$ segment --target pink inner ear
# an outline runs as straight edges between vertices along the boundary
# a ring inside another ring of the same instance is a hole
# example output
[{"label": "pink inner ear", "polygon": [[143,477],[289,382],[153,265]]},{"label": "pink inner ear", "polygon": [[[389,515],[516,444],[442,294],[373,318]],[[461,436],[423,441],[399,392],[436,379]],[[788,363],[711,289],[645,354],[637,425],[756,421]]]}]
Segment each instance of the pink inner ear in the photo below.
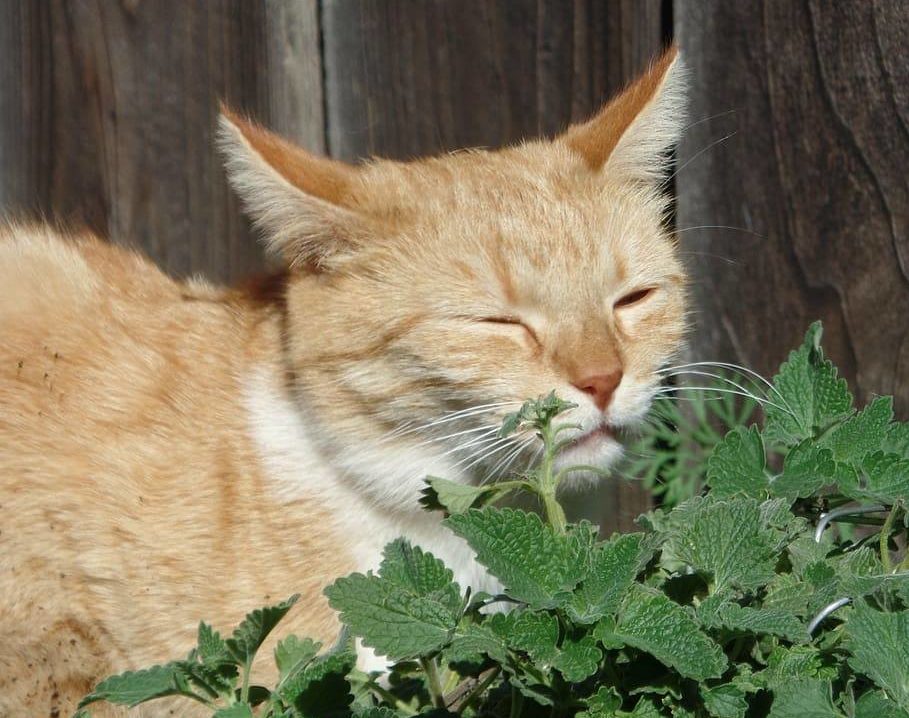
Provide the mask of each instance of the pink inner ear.
[{"label": "pink inner ear", "polygon": [[667,73],[677,58],[678,52],[677,47],[671,46],[649,69],[612,100],[592,118],[585,123],[569,128],[564,137],[567,144],[582,156],[590,168],[596,170],[602,167],[627,129],[655,95]]}]

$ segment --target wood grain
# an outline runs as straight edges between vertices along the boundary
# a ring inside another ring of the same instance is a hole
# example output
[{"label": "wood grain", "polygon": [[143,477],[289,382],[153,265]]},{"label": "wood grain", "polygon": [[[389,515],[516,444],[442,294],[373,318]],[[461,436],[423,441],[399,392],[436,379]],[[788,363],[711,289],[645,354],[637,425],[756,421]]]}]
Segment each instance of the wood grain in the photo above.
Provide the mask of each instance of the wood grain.
[{"label": "wood grain", "polygon": [[266,3],[267,68],[260,73],[259,81],[267,90],[267,102],[262,119],[274,130],[315,152],[324,153],[326,149],[324,100],[320,38],[321,29],[318,0],[273,0]]},{"label": "wood grain", "polygon": [[405,0],[365,3],[354,0],[326,0],[322,9],[329,149],[335,155],[350,160],[374,154],[402,158],[472,146],[500,146],[528,137],[553,133],[565,127],[571,120],[586,117],[615,90],[631,78],[661,46],[663,32],[660,0],[601,2],[594,0],[459,0],[416,2]]},{"label": "wood grain", "polygon": [[[584,118],[644,67],[662,46],[664,29],[659,0],[621,0],[616,2],[543,0],[459,0],[420,2],[393,0],[366,3],[355,0],[325,0],[322,6],[328,145],[332,155],[351,160],[376,154],[394,158],[406,158],[471,146],[499,147],[525,138],[556,133],[571,121]],[[599,521],[606,531],[632,529],[634,517],[650,508],[649,497],[639,485],[614,480],[593,495],[586,493],[570,499],[572,513]]]},{"label": "wood grain", "polygon": [[[273,5],[235,0],[195,1],[175,0],[53,0],[23,3],[13,0],[0,0],[2,110],[0,114],[0,200],[4,211],[21,215],[38,213],[74,224],[86,224],[116,242],[138,246],[177,276],[200,272],[217,279],[236,279],[262,263],[261,252],[227,187],[214,142],[214,119],[219,98],[260,117],[276,116],[283,130],[320,149],[324,132],[319,91],[310,111],[297,92],[309,92],[320,77],[315,0],[291,0]],[[275,42],[266,43],[269,31],[275,34]],[[290,58],[280,57],[290,47]],[[294,19],[292,27],[280,21]]]},{"label": "wood grain", "polygon": [[[676,2],[676,35],[693,70],[693,124],[679,153],[678,225],[695,274],[694,292],[699,305],[692,354],[698,359],[736,360],[766,374],[773,372],[813,319],[825,321],[825,347],[864,400],[874,394],[894,394],[899,415],[909,416],[909,184],[905,179],[909,158],[909,55],[904,51],[909,34],[909,4],[895,0],[860,2],[727,2]],[[738,229],[691,229],[704,225],[734,227]]]}]

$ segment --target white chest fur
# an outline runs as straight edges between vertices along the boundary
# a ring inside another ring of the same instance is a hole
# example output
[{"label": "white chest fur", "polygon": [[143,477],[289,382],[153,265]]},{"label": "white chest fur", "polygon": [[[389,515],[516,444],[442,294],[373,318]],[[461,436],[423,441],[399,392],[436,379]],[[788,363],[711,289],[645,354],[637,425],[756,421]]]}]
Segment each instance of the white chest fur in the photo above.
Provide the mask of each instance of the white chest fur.
[{"label": "white chest fur", "polygon": [[416,478],[431,474],[446,475],[447,462],[415,451],[388,450],[386,457],[374,448],[353,457],[347,466],[332,466],[315,445],[300,413],[292,400],[286,396],[271,373],[263,370],[251,377],[247,384],[245,398],[251,432],[274,498],[279,501],[292,501],[304,497],[322,502],[349,540],[347,548],[353,551],[359,572],[377,568],[385,545],[397,537],[404,536],[444,561],[462,588],[497,592],[500,586],[475,561],[467,544],[441,525],[441,515],[425,511],[418,504],[420,482]]}]

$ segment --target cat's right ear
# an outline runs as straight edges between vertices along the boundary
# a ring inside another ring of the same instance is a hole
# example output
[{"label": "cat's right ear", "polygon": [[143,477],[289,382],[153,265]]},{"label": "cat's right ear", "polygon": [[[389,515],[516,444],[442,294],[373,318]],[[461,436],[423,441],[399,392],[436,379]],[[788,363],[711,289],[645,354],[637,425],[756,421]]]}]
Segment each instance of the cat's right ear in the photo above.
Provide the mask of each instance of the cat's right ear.
[{"label": "cat's right ear", "polygon": [[351,206],[351,199],[359,170],[355,166],[313,154],[243,118],[222,105],[219,123],[219,144],[224,156],[229,181],[243,202],[244,207],[263,234],[268,248],[280,254],[291,267],[325,268],[336,257],[353,253],[369,231],[369,220]]}]

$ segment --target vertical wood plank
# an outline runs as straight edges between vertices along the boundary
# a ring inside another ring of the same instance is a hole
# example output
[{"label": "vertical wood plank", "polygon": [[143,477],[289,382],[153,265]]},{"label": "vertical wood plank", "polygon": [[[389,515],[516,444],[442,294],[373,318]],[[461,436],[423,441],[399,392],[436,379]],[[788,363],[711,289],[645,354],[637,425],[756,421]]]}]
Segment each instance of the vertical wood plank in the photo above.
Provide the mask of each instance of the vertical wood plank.
[{"label": "vertical wood plank", "polygon": [[42,33],[46,24],[42,7],[4,0],[0,4],[0,102],[0,208],[22,206],[45,194],[37,169],[48,161],[38,138],[47,132],[48,113],[40,93],[49,83],[40,75],[46,68],[35,62],[29,49],[43,42]]},{"label": "vertical wood plank", "polygon": [[215,145],[214,122],[219,98],[266,121],[273,115],[281,128],[310,147],[322,149],[324,141],[316,0],[285,0],[269,4],[237,0],[53,0],[23,3],[13,0],[0,0],[0,90],[3,100],[0,115],[0,210],[16,214],[36,213],[89,227],[115,241],[140,247],[167,270],[178,275],[200,272],[217,279],[235,279],[262,264],[261,252],[228,189]]},{"label": "vertical wood plank", "polygon": [[266,86],[268,98],[263,118],[272,129],[292,139],[312,151],[322,153],[326,151],[325,124],[320,35],[321,30],[318,0],[270,0],[266,6],[267,68]]},{"label": "vertical wood plank", "polygon": [[402,158],[472,146],[500,146],[523,138],[554,132],[589,114],[613,92],[633,77],[661,47],[662,29],[660,0],[601,2],[593,0],[440,0],[416,3],[401,0],[365,4],[356,0],[323,0],[324,53],[329,146],[333,155],[352,160],[374,154]]},{"label": "vertical wood plank", "polygon": [[[693,352],[697,359],[729,359],[771,374],[813,319],[824,319],[828,351],[864,401],[873,394],[895,394],[898,413],[905,417],[909,412],[909,189],[904,174],[909,158],[909,57],[904,48],[909,32],[909,4],[894,0],[846,3],[728,2],[676,2],[676,33],[693,71],[693,124],[679,152],[681,168],[677,177],[678,225],[695,274],[694,290],[699,306]],[[735,227],[739,229],[692,229],[703,225]]]},{"label": "vertical wood plank", "polygon": [[[322,9],[328,148],[333,155],[350,160],[376,155],[402,159],[469,146],[497,147],[528,137],[557,132],[571,121],[584,118],[639,71],[660,50],[664,32],[660,0],[573,0],[457,0],[360,2],[356,0],[323,0]],[[639,485],[609,481],[593,499],[587,494],[574,500],[574,515],[585,515],[602,523],[607,530],[631,528],[634,517],[649,508],[649,498]]]}]

